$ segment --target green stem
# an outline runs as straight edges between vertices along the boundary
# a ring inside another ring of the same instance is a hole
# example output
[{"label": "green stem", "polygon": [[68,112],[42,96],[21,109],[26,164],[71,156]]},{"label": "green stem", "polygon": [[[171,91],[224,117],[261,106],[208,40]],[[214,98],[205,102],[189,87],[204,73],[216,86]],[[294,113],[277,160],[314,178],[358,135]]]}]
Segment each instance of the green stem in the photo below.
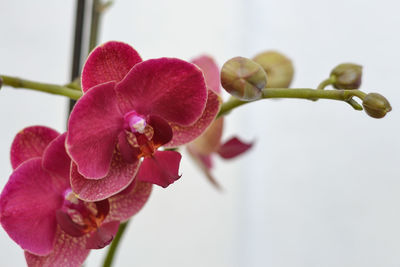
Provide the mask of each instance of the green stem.
[{"label": "green stem", "polygon": [[317,90],[323,90],[325,87],[334,83],[334,79],[330,77],[331,78],[328,78],[320,83],[317,88]]},{"label": "green stem", "polygon": [[129,221],[125,222],[120,224],[120,225],[117,233],[109,248],[105,259],[103,263],[103,267],[111,267],[115,254],[116,251],[119,245],[121,238],[123,235],[129,222]]},{"label": "green stem", "polygon": [[90,30],[89,45],[89,53],[96,47],[98,40],[99,27],[102,9],[102,4],[100,0],[93,0],[92,9]]},{"label": "green stem", "polygon": [[70,98],[75,100],[79,99],[82,95],[80,91],[64,86],[53,84],[44,83],[27,80],[15,77],[8,76],[4,75],[0,75],[0,77],[3,81],[3,85],[7,85],[16,88],[23,88],[28,89],[45,92],[53,94],[66,96]]},{"label": "green stem", "polygon": [[[261,99],[272,98],[293,98],[313,100],[314,99],[327,99],[343,101],[348,102],[351,98],[355,96],[362,99],[367,95],[363,92],[358,90],[319,90],[307,88],[300,88],[296,89],[290,88],[263,88],[263,94]],[[233,97],[226,102],[222,104],[221,108],[217,117],[223,116],[227,114],[232,110],[237,107],[251,102],[253,101],[243,101]]]}]

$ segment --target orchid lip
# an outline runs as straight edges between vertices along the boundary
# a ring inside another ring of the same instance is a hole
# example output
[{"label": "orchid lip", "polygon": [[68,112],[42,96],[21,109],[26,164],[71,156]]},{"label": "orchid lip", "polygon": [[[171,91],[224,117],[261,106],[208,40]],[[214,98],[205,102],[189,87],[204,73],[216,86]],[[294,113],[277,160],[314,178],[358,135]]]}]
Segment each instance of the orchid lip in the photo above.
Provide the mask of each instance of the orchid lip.
[{"label": "orchid lip", "polygon": [[109,203],[107,199],[102,201],[92,203],[81,201],[83,200],[78,199],[74,193],[71,189],[67,189],[64,193],[64,203],[61,209],[56,212],[56,218],[58,223],[63,230],[68,234],[72,236],[81,236],[87,233],[92,232],[98,229],[102,224],[109,212]]}]

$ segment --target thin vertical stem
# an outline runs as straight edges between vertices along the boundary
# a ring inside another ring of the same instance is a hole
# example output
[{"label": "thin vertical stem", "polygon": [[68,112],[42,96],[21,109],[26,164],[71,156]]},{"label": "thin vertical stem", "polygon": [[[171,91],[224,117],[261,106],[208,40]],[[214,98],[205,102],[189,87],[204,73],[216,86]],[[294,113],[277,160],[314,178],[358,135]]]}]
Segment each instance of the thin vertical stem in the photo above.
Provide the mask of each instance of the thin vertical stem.
[{"label": "thin vertical stem", "polygon": [[[80,75],[81,65],[82,46],[83,38],[84,27],[85,7],[85,0],[77,0],[76,9],[75,25],[74,42],[72,61],[71,72],[71,81],[74,81]],[[76,101],[71,99],[69,102],[69,113],[70,113]]]},{"label": "thin vertical stem", "polygon": [[114,258],[115,252],[116,252],[119,245],[122,237],[124,233],[129,222],[128,220],[127,222],[120,224],[118,231],[108,250],[106,258],[105,258],[103,263],[103,267],[111,267]]}]

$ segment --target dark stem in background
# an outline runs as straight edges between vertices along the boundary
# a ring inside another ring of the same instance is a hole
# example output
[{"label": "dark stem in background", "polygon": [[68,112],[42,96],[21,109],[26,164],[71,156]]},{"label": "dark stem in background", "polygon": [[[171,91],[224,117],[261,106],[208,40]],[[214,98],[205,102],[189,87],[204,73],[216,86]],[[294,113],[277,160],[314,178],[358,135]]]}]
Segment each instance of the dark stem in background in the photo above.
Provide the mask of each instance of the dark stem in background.
[{"label": "dark stem in background", "polygon": [[[81,63],[82,47],[84,27],[85,7],[85,0],[77,0],[76,11],[75,25],[74,44],[72,62],[71,77],[71,81],[74,81],[80,75],[81,67]],[[71,99],[69,102],[69,111],[68,116],[71,111],[76,101]]]}]

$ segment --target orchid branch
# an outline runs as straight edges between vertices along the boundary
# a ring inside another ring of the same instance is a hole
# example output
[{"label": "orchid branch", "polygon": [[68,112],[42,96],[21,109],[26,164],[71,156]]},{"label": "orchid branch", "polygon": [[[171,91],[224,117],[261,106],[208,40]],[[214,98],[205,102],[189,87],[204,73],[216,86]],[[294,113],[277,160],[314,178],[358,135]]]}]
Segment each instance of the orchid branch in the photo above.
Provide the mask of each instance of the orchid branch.
[{"label": "orchid branch", "polygon": [[[313,100],[316,99],[327,99],[343,101],[348,102],[353,96],[360,98],[362,101],[366,95],[365,93],[359,90],[322,90],[306,88],[296,88],[298,89],[290,88],[264,88],[262,91],[262,97],[259,99],[276,98],[293,98]],[[223,116],[227,114],[235,108],[248,103],[255,102],[253,101],[244,101],[233,97],[224,103],[223,103],[217,117]],[[352,105],[356,110],[362,110],[362,108],[358,103],[358,106]]]},{"label": "orchid branch", "polygon": [[66,96],[70,98],[75,100],[79,99],[82,95],[81,91],[75,90],[77,89],[71,87],[54,84],[38,82],[19,78],[5,75],[0,75],[0,77],[3,81],[3,85],[5,85],[16,88],[22,88],[34,90],[48,93],[53,94]]}]

